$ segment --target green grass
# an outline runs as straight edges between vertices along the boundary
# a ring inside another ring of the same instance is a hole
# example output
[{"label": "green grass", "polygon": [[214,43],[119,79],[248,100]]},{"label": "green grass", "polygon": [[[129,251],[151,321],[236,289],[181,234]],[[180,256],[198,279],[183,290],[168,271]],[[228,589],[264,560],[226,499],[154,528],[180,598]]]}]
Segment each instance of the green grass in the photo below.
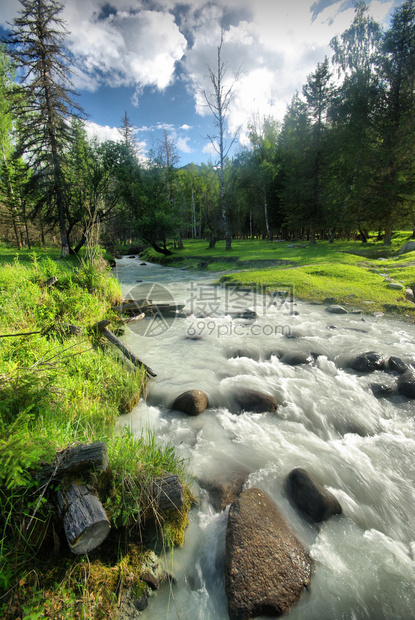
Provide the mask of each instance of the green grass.
[{"label": "green grass", "polygon": [[[93,264],[86,261],[60,259],[55,252],[20,252],[0,245],[0,335],[39,332],[29,335],[0,338],[0,593],[11,592],[10,597],[0,600],[0,615],[5,618],[24,617],[24,607],[37,600],[34,610],[41,616],[53,618],[44,605],[46,599],[56,599],[58,590],[63,617],[70,617],[72,561],[63,569],[60,561],[53,569],[57,582],[46,595],[43,583],[47,581],[42,564],[37,557],[42,548],[31,531],[29,538],[24,532],[23,523],[36,512],[32,530],[48,528],[46,543],[51,546],[51,523],[56,524],[56,511],[53,505],[53,495],[46,494],[37,507],[40,491],[32,473],[43,461],[52,462],[56,452],[72,444],[106,441],[110,455],[113,479],[103,495],[114,529],[133,521],[137,523],[151,506],[149,490],[154,479],[169,473],[177,473],[186,479],[184,466],[170,446],[158,446],[154,435],[119,437],[116,425],[119,414],[129,412],[138,401],[146,382],[145,372],[127,363],[121,354],[90,329],[95,322],[108,317],[116,327],[118,319],[110,308],[121,300],[121,291],[99,252]],[[175,541],[185,527],[189,505],[178,515],[167,516],[162,523],[168,541]],[[68,323],[82,327],[82,334],[73,336],[66,331]],[[48,287],[44,283],[52,276],[59,278],[54,286]],[[82,616],[78,604],[76,617],[94,617],[95,612],[88,616]],[[124,557],[115,548],[118,563]],[[37,575],[36,580],[26,578],[28,574]],[[15,590],[16,583],[26,584]],[[115,593],[108,592],[107,602]],[[17,613],[8,613],[13,607]]]},{"label": "green grass", "polygon": [[[372,237],[366,245],[356,241],[335,241],[332,245],[327,241],[319,241],[315,246],[304,242],[270,242],[263,240],[233,240],[231,251],[225,251],[225,241],[219,241],[213,249],[208,249],[207,241],[187,240],[183,250],[175,250],[172,257],[162,258],[152,250],[147,251],[146,259],[172,266],[184,267],[189,270],[201,268],[206,272],[221,273],[219,281],[237,284],[246,287],[264,285],[276,290],[281,284],[293,286],[297,297],[304,300],[322,302],[326,298],[335,298],[338,303],[356,307],[368,312],[381,311],[414,317],[415,305],[405,300],[405,291],[395,291],[387,288],[384,278],[376,272],[385,273],[406,287],[415,283],[415,251],[398,257],[397,250],[412,237],[411,231],[400,231],[394,234],[391,248],[386,248]],[[270,261],[284,261],[284,264],[271,265]]]}]

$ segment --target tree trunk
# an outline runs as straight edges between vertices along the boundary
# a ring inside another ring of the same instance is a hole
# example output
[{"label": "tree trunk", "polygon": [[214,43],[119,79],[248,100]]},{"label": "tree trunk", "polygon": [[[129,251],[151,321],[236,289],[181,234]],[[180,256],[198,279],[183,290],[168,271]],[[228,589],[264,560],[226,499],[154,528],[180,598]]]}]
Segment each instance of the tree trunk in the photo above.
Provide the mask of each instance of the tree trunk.
[{"label": "tree trunk", "polygon": [[392,241],[392,219],[390,215],[388,215],[387,218],[385,226],[385,231],[383,243],[384,246],[390,246]]},{"label": "tree trunk", "polygon": [[79,253],[80,249],[84,246],[87,239],[86,236],[85,232],[83,232],[80,240],[76,246],[73,250],[73,252],[76,256]]},{"label": "tree trunk", "polygon": [[314,222],[311,224],[310,233],[310,239],[309,243],[312,245],[315,245],[316,243],[315,235],[316,233],[316,225]]},{"label": "tree trunk", "polygon": [[208,249],[213,249],[215,247],[216,241],[216,236],[212,232],[210,239]]},{"label": "tree trunk", "polygon": [[266,193],[265,189],[263,193],[264,197],[264,212],[266,229],[267,233],[267,237],[269,241],[272,241],[272,236],[270,232],[269,220],[268,215],[268,206],[266,194]]},{"label": "tree trunk", "polygon": [[365,234],[360,225],[360,223],[357,224],[359,232],[359,233],[361,237],[362,243],[367,243],[367,238]]},{"label": "tree trunk", "polygon": [[156,242],[152,241],[150,241],[150,245],[159,253],[164,254],[162,255],[168,256],[172,255],[172,252],[166,248],[165,247],[163,248],[159,246]]}]

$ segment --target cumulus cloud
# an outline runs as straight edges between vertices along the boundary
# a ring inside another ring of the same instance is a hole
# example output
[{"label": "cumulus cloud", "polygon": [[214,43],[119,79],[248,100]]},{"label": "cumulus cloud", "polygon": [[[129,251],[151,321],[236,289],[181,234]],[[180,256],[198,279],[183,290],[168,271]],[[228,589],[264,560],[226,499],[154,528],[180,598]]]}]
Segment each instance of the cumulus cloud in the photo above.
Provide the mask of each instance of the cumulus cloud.
[{"label": "cumulus cloud", "polygon": [[[265,0],[257,0],[253,3],[241,0],[239,6],[249,5],[251,12],[250,19],[234,19],[223,35],[222,60],[226,67],[225,78],[225,87],[232,86],[234,95],[228,111],[228,134],[233,135],[241,126],[245,127],[252,114],[259,113],[282,119],[289,103],[296,90],[300,91],[308,76],[325,57],[331,53],[329,45],[331,39],[348,28],[354,16],[353,2],[325,0],[313,4],[305,0],[292,0],[288,3]],[[208,27],[196,31],[192,47],[187,52],[183,64],[187,72],[189,88],[194,94],[196,112],[201,115],[210,114],[204,95],[211,92],[209,69],[217,73],[217,48],[220,41],[220,22],[211,7],[205,11]],[[393,4],[392,0],[384,2],[373,0],[370,13],[380,22],[384,21]],[[241,141],[246,140],[246,131],[241,131]]]},{"label": "cumulus cloud", "polygon": [[179,150],[185,153],[190,153],[193,151],[192,150],[188,143],[190,139],[190,137],[178,137],[176,143]]},{"label": "cumulus cloud", "polygon": [[[108,125],[103,126],[91,121],[85,121],[84,124],[87,135],[89,140],[93,139],[93,138],[97,139],[100,144],[108,140],[115,142],[121,142],[122,137],[117,127],[112,127]],[[147,145],[146,141],[137,141],[136,144],[137,148],[137,152],[141,154],[145,153],[147,149]]]},{"label": "cumulus cloud", "polygon": [[[98,4],[91,1],[81,8],[79,0],[65,4],[64,16],[71,32],[69,47],[75,58],[75,63],[82,75],[92,77],[92,88],[95,84],[104,83],[114,86],[135,86],[139,91],[148,85],[163,90],[173,81],[176,62],[182,58],[187,44],[185,37],[181,34],[172,14],[155,10],[123,9],[117,4],[117,10],[104,16],[97,12]],[[84,78],[77,86],[88,87]]]},{"label": "cumulus cloud", "polygon": [[203,153],[206,154],[216,157],[218,156],[219,148],[217,141],[206,143],[202,150]]},{"label": "cumulus cloud", "polygon": [[[208,67],[216,71],[217,49],[223,26],[225,31],[222,58],[227,68],[225,84],[234,86],[234,97],[228,113],[228,131],[231,136],[242,126],[241,141],[246,140],[246,124],[253,113],[270,114],[281,119],[295,91],[300,91],[308,76],[330,51],[329,41],[349,27],[354,15],[354,0],[241,0],[119,0],[106,3],[102,0],[65,0],[63,15],[69,31],[68,46],[73,55],[77,71],[75,87],[95,91],[102,85],[132,87],[132,103],[138,106],[147,86],[162,91],[178,79],[185,83],[194,100],[195,111],[202,116],[210,114],[201,90],[209,91]],[[393,6],[402,4],[402,0],[370,0],[370,12],[377,21],[384,22]],[[11,21],[20,8],[19,0],[2,0],[0,24]],[[190,152],[188,137],[179,139],[181,151]],[[108,127],[98,130],[110,134],[115,128]],[[180,129],[190,131],[191,125],[183,124]],[[213,154],[211,144],[204,147]],[[172,126],[166,126],[167,131],[173,131]]]}]

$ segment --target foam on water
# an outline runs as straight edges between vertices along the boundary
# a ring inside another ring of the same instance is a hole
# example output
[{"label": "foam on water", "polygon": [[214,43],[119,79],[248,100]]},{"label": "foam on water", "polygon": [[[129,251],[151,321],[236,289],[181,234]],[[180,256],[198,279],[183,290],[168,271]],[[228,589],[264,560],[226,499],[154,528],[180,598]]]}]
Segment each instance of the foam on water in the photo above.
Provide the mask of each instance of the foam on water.
[{"label": "foam on water", "polygon": [[[215,288],[218,316],[201,318],[189,304],[189,290],[195,291],[195,274],[151,265],[140,267],[138,260],[122,259],[116,265],[124,293],[136,299],[137,281],[162,283],[175,301],[185,303],[190,316],[172,321],[158,336],[143,336],[143,326],[127,328],[124,340],[159,375],[149,383],[147,399],[119,421],[139,433],[148,428],[154,429],[160,441],[172,442],[196,478],[215,478],[216,474],[239,469],[249,472],[245,488],[256,485],[270,494],[298,537],[307,545],[316,564],[310,588],[289,615],[296,620],[409,620],[415,617],[415,403],[397,395],[387,399],[375,399],[369,384],[396,380],[379,371],[366,376],[349,370],[346,360],[369,350],[414,360],[415,327],[387,319],[354,315],[330,315],[321,307],[297,302],[294,315],[292,304],[267,305],[266,312],[255,319],[236,318],[227,310],[223,292]],[[224,562],[227,513],[215,514],[205,490],[197,488],[201,502],[192,510],[184,547],[165,559],[179,584],[161,591],[151,601],[143,617],[154,620],[169,619],[225,620],[228,616],[224,584]],[[284,479],[293,467],[304,467],[339,499],[344,513],[313,529],[290,504],[284,492]],[[245,386],[273,395],[279,403],[278,414],[232,413],[228,405],[233,391]],[[195,418],[170,410],[175,397],[187,389],[201,389],[207,392],[211,407]],[[293,351],[315,355],[311,365],[289,366],[280,361],[281,354]],[[258,296],[245,294],[245,304],[258,304]],[[210,282],[200,276],[198,280],[207,296]]]}]

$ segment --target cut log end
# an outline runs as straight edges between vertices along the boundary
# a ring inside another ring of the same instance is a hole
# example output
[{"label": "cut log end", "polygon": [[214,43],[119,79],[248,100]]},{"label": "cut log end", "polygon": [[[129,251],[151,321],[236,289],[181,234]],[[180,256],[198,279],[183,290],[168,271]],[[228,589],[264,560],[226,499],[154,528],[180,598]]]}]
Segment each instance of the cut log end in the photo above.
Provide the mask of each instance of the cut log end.
[{"label": "cut log end", "polygon": [[164,478],[155,481],[153,485],[153,496],[156,506],[163,511],[174,509],[178,510],[183,506],[185,498],[184,495],[183,487],[179,478],[178,475],[169,475]]},{"label": "cut log end", "polygon": [[72,552],[76,554],[83,554],[93,550],[101,544],[107,536],[110,530],[110,524],[104,509],[100,501],[92,492],[92,488],[71,483],[69,487],[58,492],[58,507],[63,519],[64,529],[69,546]]},{"label": "cut log end", "polygon": [[68,543],[71,551],[76,554],[85,554],[97,548],[108,536],[110,529],[110,525],[107,519],[103,519],[102,521],[89,525],[79,536],[79,537],[72,542],[68,538]]}]

